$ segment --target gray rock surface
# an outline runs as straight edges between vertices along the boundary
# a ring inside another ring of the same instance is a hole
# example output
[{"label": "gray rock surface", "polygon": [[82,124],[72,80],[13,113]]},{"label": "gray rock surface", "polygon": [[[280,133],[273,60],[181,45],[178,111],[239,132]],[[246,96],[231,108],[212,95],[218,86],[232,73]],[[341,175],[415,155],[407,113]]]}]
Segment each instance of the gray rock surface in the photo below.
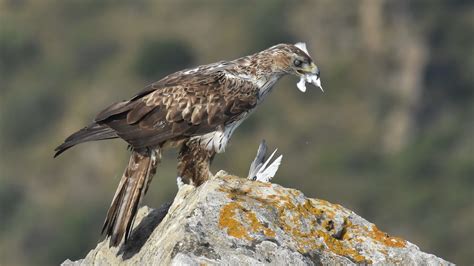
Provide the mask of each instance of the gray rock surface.
[{"label": "gray rock surface", "polygon": [[450,263],[433,255],[422,252],[416,245],[400,238],[391,236],[381,231],[373,224],[339,205],[322,200],[307,198],[299,191],[274,184],[252,181],[228,175],[222,171],[211,180],[197,188],[186,185],[180,188],[172,204],[165,205],[158,209],[141,208],[135,222],[135,228],[128,242],[117,248],[109,248],[107,239],[100,243],[83,260],[73,261],[67,260],[61,265],[239,265],[349,265],[353,264],[450,265]]}]

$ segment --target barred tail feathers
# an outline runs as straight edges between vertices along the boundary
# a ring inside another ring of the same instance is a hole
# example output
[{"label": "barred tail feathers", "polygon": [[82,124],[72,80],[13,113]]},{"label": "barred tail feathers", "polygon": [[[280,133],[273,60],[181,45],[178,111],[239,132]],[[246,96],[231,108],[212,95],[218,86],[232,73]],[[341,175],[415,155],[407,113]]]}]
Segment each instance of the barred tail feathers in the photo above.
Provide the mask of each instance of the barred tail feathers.
[{"label": "barred tail feathers", "polygon": [[103,227],[102,233],[110,237],[109,246],[118,246],[122,239],[127,240],[130,234],[138,208],[140,202],[146,192],[156,170],[156,168],[161,158],[161,154],[160,150],[147,150],[141,153],[136,151],[133,151],[128,165],[121,179],[106,216]]}]

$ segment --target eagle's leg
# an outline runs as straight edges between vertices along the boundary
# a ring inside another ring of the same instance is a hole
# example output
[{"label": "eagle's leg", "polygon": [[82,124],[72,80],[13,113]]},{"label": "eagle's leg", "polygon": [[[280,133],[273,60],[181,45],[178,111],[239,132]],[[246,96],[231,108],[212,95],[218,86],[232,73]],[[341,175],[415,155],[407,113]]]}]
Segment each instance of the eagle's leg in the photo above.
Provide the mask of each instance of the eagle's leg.
[{"label": "eagle's leg", "polygon": [[197,139],[190,139],[182,144],[181,148],[178,155],[178,179],[181,178],[181,180],[184,184],[188,184],[196,186],[200,185],[210,178],[211,174],[210,170],[210,166],[216,153],[215,151],[210,151],[201,146]]}]

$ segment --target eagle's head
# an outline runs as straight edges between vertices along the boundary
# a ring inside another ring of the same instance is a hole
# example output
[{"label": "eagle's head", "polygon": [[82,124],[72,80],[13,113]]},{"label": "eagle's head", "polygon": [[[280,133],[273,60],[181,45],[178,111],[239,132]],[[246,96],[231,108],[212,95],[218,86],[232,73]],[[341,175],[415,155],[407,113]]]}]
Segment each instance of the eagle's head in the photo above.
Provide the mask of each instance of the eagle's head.
[{"label": "eagle's head", "polygon": [[306,88],[305,83],[308,82],[313,84],[323,90],[321,85],[320,76],[320,71],[307,51],[306,44],[301,42],[294,44],[279,44],[272,47],[267,50],[271,55],[273,63],[272,65],[273,71],[287,74],[291,74],[300,77],[300,81],[298,82],[297,86],[300,91],[305,92]]}]

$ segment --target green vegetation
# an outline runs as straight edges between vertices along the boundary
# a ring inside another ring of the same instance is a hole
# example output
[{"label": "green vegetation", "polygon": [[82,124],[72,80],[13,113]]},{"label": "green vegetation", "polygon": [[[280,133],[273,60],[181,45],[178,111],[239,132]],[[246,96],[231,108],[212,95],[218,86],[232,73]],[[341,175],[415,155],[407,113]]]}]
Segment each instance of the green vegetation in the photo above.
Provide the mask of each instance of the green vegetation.
[{"label": "green vegetation", "polygon": [[[68,135],[88,123],[98,111],[109,104],[129,97],[151,82],[181,68],[234,58],[254,52],[279,42],[305,41],[321,70],[325,94],[314,88],[303,95],[296,90],[296,78],[285,78],[258,111],[237,130],[226,153],[217,157],[213,170],[225,169],[237,175],[245,175],[260,140],[264,138],[285,155],[275,182],[302,190],[306,195],[342,204],[375,223],[383,230],[418,244],[422,249],[462,265],[473,264],[473,238],[469,236],[474,224],[474,8],[471,1],[304,1],[297,4],[287,1],[205,1],[199,3],[186,1],[13,1],[7,0],[0,2],[0,265],[58,264],[67,258],[76,259],[84,256],[97,242],[105,213],[127,160],[126,144],[118,140],[80,145],[53,161],[53,149]],[[167,152],[144,202],[154,208],[173,198],[176,188],[175,152]]]},{"label": "green vegetation", "polygon": [[192,66],[193,61],[193,55],[189,48],[186,47],[184,43],[180,41],[168,40],[160,41],[162,40],[156,40],[152,41],[145,41],[139,52],[136,63],[135,68],[141,77],[155,81],[156,77],[161,77],[188,67]]}]

